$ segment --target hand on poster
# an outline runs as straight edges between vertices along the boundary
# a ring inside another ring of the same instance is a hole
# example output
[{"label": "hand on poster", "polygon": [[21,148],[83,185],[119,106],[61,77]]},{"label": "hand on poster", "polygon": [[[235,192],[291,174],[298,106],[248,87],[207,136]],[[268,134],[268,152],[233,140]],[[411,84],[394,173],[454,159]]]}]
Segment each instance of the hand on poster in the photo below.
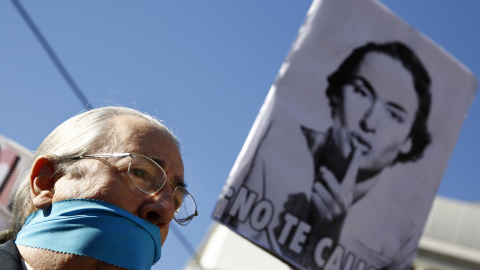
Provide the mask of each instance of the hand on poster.
[{"label": "hand on poster", "polygon": [[319,171],[315,179],[313,186],[312,201],[318,213],[320,220],[330,221],[337,217],[346,213],[354,201],[355,186],[358,172],[361,153],[355,146],[353,146],[351,156],[351,162],[341,182],[326,166],[320,166]]}]

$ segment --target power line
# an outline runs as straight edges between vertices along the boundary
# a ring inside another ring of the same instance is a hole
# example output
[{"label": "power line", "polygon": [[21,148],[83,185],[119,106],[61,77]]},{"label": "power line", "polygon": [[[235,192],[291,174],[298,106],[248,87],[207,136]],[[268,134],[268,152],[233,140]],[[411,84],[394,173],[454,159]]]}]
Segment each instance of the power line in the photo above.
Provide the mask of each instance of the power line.
[{"label": "power line", "polygon": [[77,97],[86,109],[89,110],[93,108],[89,103],[88,100],[72,78],[69,73],[55,53],[36,25],[22,5],[18,0],[12,0],[13,4],[24,20],[36,37],[50,58],[61,74],[67,82]]}]

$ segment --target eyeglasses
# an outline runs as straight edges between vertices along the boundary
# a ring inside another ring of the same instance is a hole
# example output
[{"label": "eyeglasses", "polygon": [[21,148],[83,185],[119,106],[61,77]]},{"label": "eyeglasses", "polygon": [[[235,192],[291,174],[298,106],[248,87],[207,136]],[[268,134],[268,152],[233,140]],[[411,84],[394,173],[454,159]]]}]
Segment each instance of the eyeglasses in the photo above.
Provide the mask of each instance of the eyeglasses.
[{"label": "eyeglasses", "polygon": [[175,208],[174,220],[179,224],[183,226],[189,224],[194,217],[198,215],[196,203],[192,195],[183,187],[179,186],[175,187],[167,178],[167,176],[164,170],[159,164],[149,157],[142,155],[137,155],[130,153],[114,153],[112,154],[105,154],[85,155],[74,157],[70,157],[71,160],[76,160],[92,158],[101,160],[101,158],[109,157],[120,158],[130,157],[132,158],[128,167],[128,176],[133,185],[145,193],[150,194],[154,194],[161,190],[164,186],[166,182],[171,185],[173,192],[172,192]]}]

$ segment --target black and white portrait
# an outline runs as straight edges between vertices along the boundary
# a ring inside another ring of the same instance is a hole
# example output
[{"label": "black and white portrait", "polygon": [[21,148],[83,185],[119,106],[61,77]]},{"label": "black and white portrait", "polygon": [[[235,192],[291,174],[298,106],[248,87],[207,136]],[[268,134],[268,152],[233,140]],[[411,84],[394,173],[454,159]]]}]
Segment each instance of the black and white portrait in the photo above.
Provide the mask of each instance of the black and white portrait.
[{"label": "black and white portrait", "polygon": [[[379,179],[379,175],[383,169],[398,162],[413,162],[420,158],[430,139],[426,123],[431,104],[429,75],[416,55],[405,45],[399,42],[392,42],[381,44],[369,43],[354,50],[335,72],[328,77],[328,87],[325,92],[331,108],[333,125],[325,131],[316,131],[305,127],[301,127],[313,159],[314,178],[310,198],[304,193],[290,194],[283,212],[300,217],[312,227],[302,258],[310,265],[315,265],[314,253],[318,242],[324,237],[329,237],[334,243],[338,242],[342,225],[350,207],[368,193]],[[322,254],[323,259],[328,259],[329,254]],[[285,220],[278,226],[284,228]],[[306,202],[302,205],[296,204],[300,201]],[[290,252],[288,248],[283,248],[284,252]]]}]

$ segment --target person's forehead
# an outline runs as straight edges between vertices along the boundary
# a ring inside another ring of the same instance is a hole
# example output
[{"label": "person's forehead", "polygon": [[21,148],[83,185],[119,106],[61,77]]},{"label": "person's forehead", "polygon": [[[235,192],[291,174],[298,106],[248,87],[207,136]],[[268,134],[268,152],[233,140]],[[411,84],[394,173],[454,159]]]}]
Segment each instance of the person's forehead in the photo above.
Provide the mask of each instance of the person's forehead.
[{"label": "person's forehead", "polygon": [[391,102],[399,105],[409,112],[415,112],[418,105],[418,97],[414,85],[413,77],[410,71],[405,68],[399,60],[395,59],[391,56],[380,52],[371,52],[366,54],[363,60],[359,65],[357,70],[356,75],[364,79],[371,85],[376,96],[382,98],[387,102]]},{"label": "person's forehead", "polygon": [[161,163],[166,171],[171,170],[178,174],[183,174],[183,162],[176,142],[169,132],[157,125],[139,117],[127,116],[122,116],[115,118],[116,125],[114,133],[111,135],[115,137],[116,147],[115,151],[126,152],[145,155]]}]

